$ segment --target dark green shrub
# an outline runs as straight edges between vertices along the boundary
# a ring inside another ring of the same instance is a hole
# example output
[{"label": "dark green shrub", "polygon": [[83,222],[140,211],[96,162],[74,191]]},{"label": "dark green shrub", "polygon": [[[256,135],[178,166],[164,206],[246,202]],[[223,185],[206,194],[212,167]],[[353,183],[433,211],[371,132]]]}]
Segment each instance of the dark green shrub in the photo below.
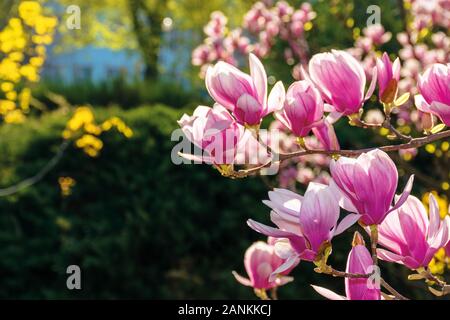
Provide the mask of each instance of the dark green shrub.
[{"label": "dark green shrub", "polygon": [[[230,273],[233,268],[241,269],[244,249],[258,236],[246,227],[246,217],[263,218],[267,213],[260,201],[264,196],[265,189],[259,180],[253,179],[238,182],[224,179],[207,166],[174,166],[170,160],[171,143],[170,134],[181,113],[162,106],[140,108],[120,114],[136,133],[129,141],[112,132],[104,135],[105,146],[98,160],[90,158],[71,146],[56,168],[40,183],[13,196],[0,199],[0,298],[197,298],[252,297],[252,291],[237,284]],[[1,173],[0,180],[2,186],[7,186],[37,172],[51,156],[60,141],[59,135],[68,117],[53,113],[38,122],[31,120],[20,126],[3,126],[0,130]],[[66,290],[66,266],[77,263],[82,268],[82,290],[78,292]],[[59,176],[71,176],[77,181],[72,195],[66,198],[61,197],[57,180]]]},{"label": "dark green shrub", "polygon": [[176,108],[180,108],[184,107],[187,101],[201,101],[199,90],[193,91],[180,84],[172,83],[165,81],[140,81],[136,80],[130,81],[126,81],[121,78],[108,79],[110,80],[95,83],[91,81],[80,81],[73,83],[65,83],[60,81],[50,80],[43,80],[37,87],[33,89],[33,95],[39,100],[51,107],[54,107],[53,101],[49,100],[47,96],[48,91],[64,96],[70,103],[75,105],[86,104],[105,106],[116,104],[120,105],[126,109],[139,106],[143,104],[150,104],[161,103]]}]

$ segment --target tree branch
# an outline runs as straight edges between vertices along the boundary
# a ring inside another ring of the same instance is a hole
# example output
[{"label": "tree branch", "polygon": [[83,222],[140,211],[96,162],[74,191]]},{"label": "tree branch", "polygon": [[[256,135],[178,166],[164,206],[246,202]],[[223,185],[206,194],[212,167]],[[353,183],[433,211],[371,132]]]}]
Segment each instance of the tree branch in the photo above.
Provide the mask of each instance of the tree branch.
[{"label": "tree branch", "polygon": [[450,137],[450,130],[446,130],[438,133],[423,137],[411,139],[409,142],[400,144],[375,147],[353,150],[324,150],[314,149],[302,150],[289,153],[282,153],[276,154],[273,150],[272,153],[277,155],[279,160],[275,161],[271,160],[266,163],[253,168],[236,171],[232,172],[226,176],[233,178],[243,178],[256,173],[262,169],[270,166],[275,163],[298,157],[309,155],[318,154],[333,156],[340,155],[338,156],[354,157],[378,148],[383,151],[388,152],[398,151],[403,149],[418,148],[435,141]]},{"label": "tree branch", "polygon": [[62,157],[65,151],[70,144],[71,140],[64,140],[59,147],[57,152],[54,156],[38,173],[33,176],[26,179],[8,188],[0,189],[0,197],[3,197],[11,195],[21,190],[31,186],[39,182],[55,167]]},{"label": "tree branch", "polygon": [[382,286],[387,290],[398,300],[410,300],[399,293],[391,286],[382,278],[380,278],[380,282],[381,286]]},{"label": "tree branch", "polygon": [[[341,271],[335,269],[330,266],[326,266],[324,270],[317,268],[315,270],[316,272],[331,275],[335,277],[354,278],[368,278],[372,276],[375,272],[375,271],[369,274],[361,274],[349,273]],[[394,296],[396,300],[410,300],[399,293],[382,278],[380,276],[380,285],[382,286]]]}]

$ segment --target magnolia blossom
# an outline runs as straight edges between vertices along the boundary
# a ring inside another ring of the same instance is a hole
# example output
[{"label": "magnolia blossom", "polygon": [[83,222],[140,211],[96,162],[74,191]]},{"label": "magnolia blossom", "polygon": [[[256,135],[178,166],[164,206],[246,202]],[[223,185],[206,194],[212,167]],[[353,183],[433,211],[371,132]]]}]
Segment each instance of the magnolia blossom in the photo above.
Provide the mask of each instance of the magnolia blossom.
[{"label": "magnolia blossom", "polygon": [[295,136],[302,137],[307,136],[313,127],[318,125],[323,117],[323,102],[319,91],[308,81],[296,81],[288,89],[283,109],[275,113],[276,118],[290,130]]},{"label": "magnolia blossom", "polygon": [[[314,55],[309,63],[309,77],[320,91],[325,101],[330,104],[334,111],[340,114],[349,115],[357,113],[365,101],[370,98],[375,88],[376,80],[376,69],[374,68],[372,82],[366,94],[364,94],[366,83],[366,76],[362,67],[358,61],[347,52],[338,50],[333,50],[330,52],[322,53]],[[304,76],[308,77],[305,71]]]},{"label": "magnolia blossom", "polygon": [[356,159],[344,157],[340,157],[337,161],[333,160],[330,165],[330,169],[333,180],[330,185],[336,192],[341,191],[342,197],[340,203],[342,207],[348,211],[361,214],[361,222],[365,225],[373,225],[380,224],[389,213],[397,209],[405,202],[411,191],[413,182],[413,176],[410,177],[406,186],[400,198],[395,205],[391,208],[398,182],[398,174],[394,163],[385,152],[375,148],[375,150],[362,154]]},{"label": "magnolia blossom", "polygon": [[244,258],[244,265],[249,278],[245,278],[233,270],[233,274],[237,281],[243,285],[252,287],[256,289],[268,289],[283,285],[293,280],[293,278],[286,276],[290,270],[286,270],[283,274],[275,278],[271,278],[271,274],[283,264],[284,260],[279,257],[275,254],[275,249],[273,245],[273,240],[269,238],[268,243],[260,241],[254,243],[246,250]]},{"label": "magnolia blossom", "polygon": [[203,155],[180,154],[186,158],[192,160],[221,165],[222,164],[232,164],[236,156],[239,143],[244,132],[243,128],[237,124],[228,111],[222,105],[215,104],[213,108],[205,106],[198,106],[195,110],[192,116],[184,114],[178,122],[186,137],[196,146],[205,152]]},{"label": "magnolia blossom", "polygon": [[377,75],[379,90],[379,98],[381,102],[386,103],[392,103],[396,96],[398,87],[398,83],[400,78],[400,62],[398,57],[395,60],[393,64],[385,51],[381,59],[377,58],[376,66],[377,70]]},{"label": "magnolia blossom", "polygon": [[416,96],[416,106],[420,111],[434,114],[440,118],[445,125],[450,126],[450,64],[445,65],[443,64],[435,64],[428,68],[423,75],[419,76],[418,87],[421,94]]},{"label": "magnolia blossom", "polygon": [[[379,286],[367,278],[345,278],[345,286],[346,296],[342,296],[328,289],[317,286],[312,286],[319,294],[331,300],[381,300],[381,291]],[[368,274],[373,272],[373,261],[370,253],[364,245],[358,244],[353,247],[348,256],[346,271],[347,273],[362,274]]]},{"label": "magnolia blossom", "polygon": [[250,71],[250,75],[244,73],[235,67],[225,62],[220,61],[212,67],[208,68],[206,76],[206,86],[209,93],[214,100],[232,112],[238,123],[247,126],[258,126],[263,118],[268,114],[283,106],[285,92],[281,81],[276,84],[267,99],[267,76],[264,67],[258,58],[254,54],[249,54]]},{"label": "magnolia blossom", "polygon": [[390,214],[379,227],[379,243],[387,249],[378,249],[377,251],[380,258],[387,261],[403,264],[407,267],[414,270],[423,267],[427,267],[435,254],[439,249],[446,246],[450,239],[450,217],[446,216],[442,221],[440,217],[438,203],[431,193],[429,199],[429,218],[424,206],[420,200],[413,196],[409,196],[407,200],[401,207]]},{"label": "magnolia blossom", "polygon": [[272,209],[271,214],[271,220],[278,228],[270,227],[249,219],[247,222],[250,227],[256,231],[271,237],[285,239],[277,244],[277,254],[287,261],[277,269],[274,274],[280,273],[290,268],[301,259],[309,261],[314,261],[321,258],[324,249],[329,246],[333,237],[341,233],[358,220],[359,215],[349,215],[342,220],[338,226],[339,210],[338,199],[329,187],[322,184],[311,182],[308,186],[304,197],[285,189],[275,189],[269,193],[269,201],[262,201]]},{"label": "magnolia blossom", "polygon": [[320,142],[325,150],[340,150],[340,146],[333,125],[326,119],[323,120],[323,121],[316,126],[312,128],[313,133],[315,136]]},{"label": "magnolia blossom", "polygon": [[387,42],[391,39],[392,35],[390,32],[386,32],[382,24],[373,24],[363,29],[363,33],[366,38],[370,39],[371,43],[375,45],[381,45]]}]

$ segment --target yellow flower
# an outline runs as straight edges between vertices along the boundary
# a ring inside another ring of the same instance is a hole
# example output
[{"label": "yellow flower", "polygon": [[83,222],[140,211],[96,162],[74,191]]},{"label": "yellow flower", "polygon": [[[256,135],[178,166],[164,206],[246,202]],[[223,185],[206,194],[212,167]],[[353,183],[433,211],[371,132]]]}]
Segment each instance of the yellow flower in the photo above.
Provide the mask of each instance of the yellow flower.
[{"label": "yellow flower", "polygon": [[8,100],[15,101],[17,98],[17,92],[15,91],[9,91],[11,92],[7,92],[6,95],[5,95]]},{"label": "yellow flower", "polygon": [[46,47],[42,45],[36,46],[36,50],[35,48],[37,54],[41,56],[44,56],[46,53]]},{"label": "yellow flower", "polygon": [[11,61],[18,62],[19,62],[23,61],[24,57],[24,54],[21,52],[11,52],[9,55],[9,59],[11,59]]},{"label": "yellow flower", "polygon": [[103,143],[99,136],[104,132],[108,131],[114,127],[127,138],[129,138],[133,135],[133,131],[118,117],[113,117],[105,121],[99,125],[96,123],[94,115],[91,109],[85,105],[77,108],[71,118],[67,123],[66,128],[62,134],[63,138],[66,139],[76,138],[75,143],[75,147],[82,149],[88,155],[95,158],[103,147]]},{"label": "yellow flower", "polygon": [[44,59],[41,57],[33,57],[31,58],[30,59],[30,63],[32,66],[37,68],[42,66],[44,62]]},{"label": "yellow flower", "polygon": [[446,266],[448,268],[450,261],[449,257],[446,256],[445,250],[446,249],[442,248],[438,250],[438,251],[433,258],[429,265],[430,271],[434,274],[443,274],[445,270]]},{"label": "yellow flower", "polygon": [[19,81],[21,76],[19,70],[19,65],[15,62],[14,62],[7,58],[6,58],[0,61],[0,79],[2,79],[13,82],[17,82]]},{"label": "yellow flower", "polygon": [[60,177],[58,180],[59,186],[60,184],[61,194],[64,198],[65,197],[70,195],[72,191],[71,192],[72,187],[76,184],[76,182],[73,178],[69,177]]},{"label": "yellow flower", "polygon": [[30,26],[34,26],[38,17],[41,13],[41,9],[42,9],[39,3],[35,1],[24,1],[22,2],[21,2],[18,9],[20,18],[22,18],[25,24],[29,25]]},{"label": "yellow flower", "polygon": [[[18,16],[10,18],[4,28],[0,30],[0,88],[5,94],[6,99],[11,100],[8,104],[5,99],[0,102],[0,114],[7,122],[21,122],[24,118],[24,112],[28,112],[31,98],[31,93],[28,87],[28,82],[35,82],[39,81],[41,68],[44,64],[46,51],[45,45],[49,45],[53,40],[53,36],[57,23],[56,17],[43,15],[43,10],[38,1],[18,1]],[[19,94],[15,90],[17,87],[24,88]],[[17,101],[20,108],[16,111],[16,105],[13,101]]]},{"label": "yellow flower", "polygon": [[[449,211],[449,205],[447,197],[444,195],[440,196],[436,191],[431,191],[431,192],[435,197],[438,203],[440,210],[440,215],[442,219],[448,214],[449,214],[448,209]],[[422,200],[422,201],[428,209],[429,201],[429,196],[430,192],[428,192],[423,195]]]},{"label": "yellow flower", "polygon": [[99,151],[103,148],[103,142],[98,138],[94,136],[89,134],[85,134],[75,142],[76,146],[81,149],[90,156],[93,157],[97,156]]},{"label": "yellow flower", "polygon": [[31,98],[31,91],[29,88],[25,88],[20,92],[19,96],[19,100],[20,108],[24,111],[28,111],[29,109],[30,102]]},{"label": "yellow flower", "polygon": [[13,83],[9,82],[5,82],[1,83],[0,87],[3,92],[8,92],[13,90],[14,88],[14,87]]},{"label": "yellow flower", "polygon": [[24,114],[19,110],[17,109],[10,112],[9,112],[5,115],[4,116],[4,121],[7,123],[20,123],[24,122],[25,118]]},{"label": "yellow flower", "polygon": [[20,19],[18,18],[11,18],[8,23],[10,28],[15,29],[20,29],[22,28],[22,24]]},{"label": "yellow flower", "polygon": [[38,81],[39,77],[37,71],[37,70],[34,66],[30,65],[25,65],[21,67],[20,70],[21,75],[28,79],[29,81],[34,82]]},{"label": "yellow flower", "polygon": [[0,114],[6,114],[11,111],[15,109],[16,106],[14,102],[7,100],[0,100]]}]

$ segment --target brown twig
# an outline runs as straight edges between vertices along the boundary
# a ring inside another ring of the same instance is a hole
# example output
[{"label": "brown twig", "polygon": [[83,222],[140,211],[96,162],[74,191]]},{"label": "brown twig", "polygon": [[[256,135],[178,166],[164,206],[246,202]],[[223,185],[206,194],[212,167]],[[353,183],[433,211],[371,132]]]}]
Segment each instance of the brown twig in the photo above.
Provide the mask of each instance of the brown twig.
[{"label": "brown twig", "polygon": [[[315,271],[322,273],[334,276],[334,277],[355,278],[368,278],[372,276],[375,272],[375,271],[371,273],[367,274],[361,274],[349,273],[341,271],[335,269],[330,266],[326,266],[325,270],[323,270]],[[399,293],[382,278],[380,276],[380,285],[384,287],[387,291],[394,296],[396,300],[410,300]]]},{"label": "brown twig", "polygon": [[351,124],[358,127],[366,129],[371,128],[383,128],[387,129],[392,133],[400,140],[407,142],[410,142],[412,139],[412,137],[403,134],[391,124],[391,119],[389,114],[388,114],[383,122],[384,123],[368,123],[358,118],[353,119],[353,118],[350,120]]},{"label": "brown twig", "polygon": [[[420,268],[416,271],[418,272],[418,277],[412,278],[413,280],[422,278],[432,283],[428,283],[429,289],[434,295],[439,296],[444,296],[450,294],[450,285],[449,285],[444,281],[440,279],[433,274],[432,274],[428,268]],[[431,286],[435,284],[440,287],[440,290],[436,290]],[[413,274],[409,277],[414,276]]]},{"label": "brown twig", "polygon": [[399,293],[391,286],[382,278],[380,278],[380,282],[381,286],[382,286],[387,290],[398,300],[410,300]]},{"label": "brown twig", "polygon": [[373,273],[365,274],[348,273],[346,272],[340,271],[335,269],[330,266],[329,265],[327,269],[325,272],[321,272],[323,273],[331,275],[335,277],[354,278],[368,278],[373,275]]},{"label": "brown twig", "polygon": [[262,169],[270,166],[275,163],[298,157],[315,154],[320,154],[332,156],[337,155],[349,157],[356,157],[363,153],[369,152],[377,148],[385,152],[391,152],[405,149],[418,148],[435,141],[450,137],[450,130],[446,130],[438,133],[423,137],[411,139],[409,142],[394,145],[390,145],[352,150],[324,150],[314,149],[302,150],[289,153],[278,153],[272,152],[273,158],[279,159],[275,161],[271,160],[266,163],[253,168],[231,172],[228,176],[234,178],[243,178],[253,174],[257,173]]},{"label": "brown twig", "polygon": [[70,144],[71,140],[64,140],[59,147],[55,155],[45,165],[40,171],[33,176],[25,179],[12,186],[5,188],[0,188],[0,197],[8,196],[16,193],[21,190],[31,186],[37,183],[43,179],[59,162],[63,156],[66,150]]},{"label": "brown twig", "polygon": [[277,287],[275,287],[271,289],[271,299],[274,300],[278,300]]}]

